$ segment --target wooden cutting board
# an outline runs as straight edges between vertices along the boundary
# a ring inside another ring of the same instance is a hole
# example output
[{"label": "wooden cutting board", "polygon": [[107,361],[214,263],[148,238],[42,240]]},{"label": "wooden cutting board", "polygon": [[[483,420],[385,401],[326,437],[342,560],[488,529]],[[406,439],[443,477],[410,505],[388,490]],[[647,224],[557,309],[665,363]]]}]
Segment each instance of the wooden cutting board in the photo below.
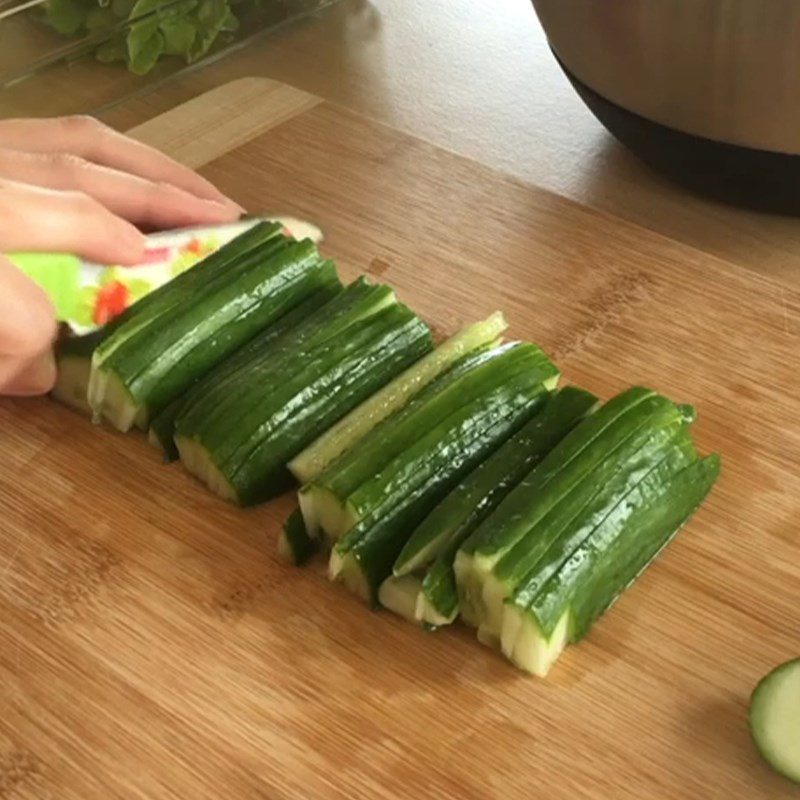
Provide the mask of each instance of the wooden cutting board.
[{"label": "wooden cutting board", "polygon": [[725,471],[709,502],[665,554],[543,682],[521,674],[459,627],[429,635],[386,613],[374,613],[325,579],[322,564],[296,571],[277,560],[274,543],[290,497],[248,512],[226,506],[173,466],[165,468],[143,438],[106,431],[48,401],[0,401],[0,798],[75,800],[126,798],[281,800],[292,798],[726,798],[791,798],[799,792],[762,765],[747,737],[746,709],[749,693],[766,670],[800,652],[798,609],[800,585],[800,399],[798,389],[800,293],[536,188],[525,187],[435,147],[284,86],[252,79],[232,84],[142,126],[134,132],[195,166],[250,209],[291,213],[318,222],[328,235],[324,251],[337,258],[346,277],[365,271],[388,282],[443,334],[499,308],[508,314],[514,335],[540,342],[561,364],[566,378],[606,397],[632,383],[647,384],[698,407],[697,440],[702,452],[721,451]]}]

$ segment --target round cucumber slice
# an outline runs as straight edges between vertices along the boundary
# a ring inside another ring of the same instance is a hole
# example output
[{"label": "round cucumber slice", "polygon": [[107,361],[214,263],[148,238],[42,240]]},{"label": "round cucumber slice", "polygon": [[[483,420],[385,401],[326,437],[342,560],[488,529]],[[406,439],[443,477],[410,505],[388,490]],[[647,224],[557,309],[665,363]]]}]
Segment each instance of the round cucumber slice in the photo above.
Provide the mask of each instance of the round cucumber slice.
[{"label": "round cucumber slice", "polygon": [[760,753],[774,770],[796,783],[800,783],[800,657],[781,665],[764,677],[753,692],[750,703],[749,724],[752,737]]}]

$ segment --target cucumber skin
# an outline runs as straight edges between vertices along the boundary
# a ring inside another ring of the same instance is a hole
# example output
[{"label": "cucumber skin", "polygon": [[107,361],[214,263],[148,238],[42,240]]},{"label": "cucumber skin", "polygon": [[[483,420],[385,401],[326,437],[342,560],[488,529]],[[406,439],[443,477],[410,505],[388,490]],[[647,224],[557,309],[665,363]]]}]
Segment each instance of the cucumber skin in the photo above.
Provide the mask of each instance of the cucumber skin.
[{"label": "cucumber skin", "polygon": [[618,447],[595,470],[580,477],[530,532],[504,555],[494,568],[494,575],[510,589],[521,596],[538,591],[540,582],[548,579],[550,573],[557,570],[561,561],[588,536],[605,517],[650,471],[663,457],[668,447],[677,439],[691,452],[688,458],[696,457],[682,418],[677,413],[668,418],[666,414],[651,417]]},{"label": "cucumber skin", "polygon": [[343,288],[335,273],[329,283],[296,306],[271,326],[257,335],[225,361],[212,370],[197,378],[187,393],[173,401],[162,410],[151,422],[151,433],[155,436],[164,452],[165,461],[170,462],[178,459],[179,455],[174,439],[176,421],[182,412],[187,407],[209,387],[218,381],[232,374],[289,332],[341,292]]},{"label": "cucumber skin", "polygon": [[302,515],[299,509],[295,509],[289,516],[284,524],[283,529],[285,540],[290,549],[292,560],[295,566],[302,566],[311,558],[318,549],[319,541],[309,536],[306,530]]},{"label": "cucumber skin", "polygon": [[[223,465],[218,465],[234,487],[242,505],[252,505],[275,495],[274,483],[284,489],[292,484],[292,478],[286,466],[289,460],[340,418],[414,361],[430,350],[432,342],[427,326],[412,315],[399,331],[395,329],[389,341],[390,333],[383,337],[364,321],[363,326],[373,340],[371,344],[361,347],[347,359],[340,361],[323,375],[319,375],[301,390],[306,397],[295,418],[281,423],[270,437],[259,440],[244,459],[236,462],[235,472],[229,469],[230,461]],[[351,337],[356,341],[355,325],[339,338]],[[385,310],[385,316],[395,316],[401,306]],[[284,415],[287,408],[285,404],[278,413]]]},{"label": "cucumber skin", "polygon": [[[662,524],[657,535],[648,543],[644,542],[638,551],[626,547],[627,559],[621,552],[615,573],[609,575],[599,566],[591,581],[586,587],[581,587],[584,600],[576,606],[571,641],[578,641],[586,635],[594,621],[607,611],[625,590],[639,577],[689,520],[704,501],[719,476],[721,469],[721,459],[716,453],[697,461],[683,471],[684,475],[678,475],[677,479],[684,480],[687,485],[682,510],[676,500],[672,499],[673,509],[668,521]],[[613,561],[616,553],[610,549],[607,554],[608,560]],[[608,576],[606,580],[600,580],[601,575]]]},{"label": "cucumber skin", "polygon": [[558,375],[557,370],[537,346],[528,344],[510,343],[502,346],[472,353],[460,360],[438,379],[421,391],[408,405],[385,420],[355,446],[332,463],[311,485],[326,488],[343,504],[384,467],[404,452],[419,436],[421,431],[427,431],[445,419],[454,409],[485,395],[487,387],[495,384],[497,369],[510,368],[518,361],[531,371],[535,370],[541,383]]},{"label": "cucumber skin", "polygon": [[[649,390],[630,390],[608,402],[565,437],[523,480],[494,512],[463,544],[459,555],[479,555],[499,559],[526,536],[531,526],[549,512],[555,501],[548,506],[540,501],[547,491],[552,492],[552,485],[560,481],[568,486],[604,461],[606,442],[611,436],[624,437],[628,430],[627,426],[620,428],[617,423],[638,406],[657,396]],[[541,505],[537,519],[530,522],[531,502]],[[662,401],[656,400],[658,406],[663,405]],[[569,471],[576,475],[573,479]]]},{"label": "cucumber skin", "polygon": [[772,682],[785,671],[800,670],[800,658],[795,658],[777,666],[760,680],[753,691],[750,700],[748,712],[748,727],[754,746],[764,761],[777,773],[793,783],[800,785],[800,769],[790,770],[785,765],[778,763],[773,754],[762,744],[760,729],[762,725],[759,718],[760,714],[762,699],[770,690]]},{"label": "cucumber skin", "polygon": [[353,446],[385,419],[405,406],[426,387],[437,379],[462,358],[498,340],[508,325],[501,312],[496,312],[487,319],[467,326],[455,334],[369,399],[355,409],[292,460],[288,466],[300,484],[307,484],[317,477],[329,464]]},{"label": "cucumber skin", "polygon": [[458,485],[426,518],[412,535],[395,563],[394,574],[400,575],[411,570],[403,568],[421,548],[430,545],[437,536],[441,538],[441,545],[432,552],[427,563],[414,563],[411,568],[418,569],[426,567],[443,553],[457,548],[497,506],[501,501],[550,450],[596,406],[597,398],[588,392],[572,387],[567,387],[549,396],[542,396],[542,407],[524,427],[505,442]]},{"label": "cucumber skin", "polygon": [[[362,518],[336,545],[338,556],[350,555],[358,564],[374,601],[381,583],[391,573],[392,567],[411,530],[452,488],[463,475],[473,469],[534,414],[544,389],[529,373],[522,373],[515,382],[503,384],[445,420],[384,469],[364,496],[373,500],[362,503],[369,508]],[[409,491],[408,479],[412,473],[417,484]],[[468,430],[478,431],[469,439],[463,435]]]},{"label": "cucumber skin", "polygon": [[191,304],[184,313],[176,314],[167,323],[153,325],[127,340],[100,365],[99,370],[115,373],[136,404],[145,408],[152,416],[187,389],[198,374],[203,374],[225,359],[262,329],[272,323],[304,298],[328,282],[334,268],[332,264],[320,261],[313,246],[290,245],[281,253],[217,292],[208,292],[199,303]]},{"label": "cucumber skin", "polygon": [[[542,634],[548,639],[568,606],[572,612],[570,639],[575,640],[586,633],[595,615],[589,611],[598,605],[587,599],[592,593],[589,587],[597,585],[596,576],[604,575],[608,586],[615,586],[619,583],[612,580],[615,573],[624,570],[629,556],[635,559],[639,546],[647,547],[629,530],[636,525],[644,527],[655,518],[655,508],[667,487],[672,486],[676,476],[699,460],[687,435],[666,444],[660,454],[652,458],[646,474],[633,479],[622,491],[606,497],[600,519],[595,525],[592,519],[586,528],[571,527],[551,549],[506,602],[520,607],[533,616]],[[676,497],[672,507],[683,507]],[[596,573],[587,571],[592,564]]]},{"label": "cucumber skin", "polygon": [[[242,257],[253,249],[274,241],[286,240],[281,234],[282,228],[279,224],[264,222],[255,225],[198,263],[193,268],[182,273],[166,284],[147,294],[110,321],[102,330],[102,339],[104,343],[116,332],[136,318],[142,321],[146,319],[152,320],[176,307],[189,299],[196,288],[224,271],[232,261]],[[103,359],[107,347],[98,347],[98,358]]]},{"label": "cucumber skin", "polygon": [[[462,521],[445,550],[438,554],[423,576],[421,590],[428,602],[442,617],[454,619],[457,614],[459,605],[458,592],[453,562],[457,551],[463,541],[494,509],[528,471],[540,460],[577,424],[596,407],[597,397],[587,392],[571,387],[566,387],[548,398],[545,407],[538,414],[463,481],[426,519],[423,525],[429,520],[466,486],[480,487],[477,493],[482,499]],[[496,487],[489,486],[489,477],[497,479]]]},{"label": "cucumber skin", "polygon": [[[271,346],[229,371],[225,369],[219,378],[209,381],[201,391],[195,392],[192,400],[176,422],[176,430],[183,435],[193,436],[202,432],[205,444],[215,449],[226,447],[229,440],[230,414],[235,410],[239,426],[247,423],[247,414],[253,415],[252,424],[258,424],[263,416],[261,409],[265,386],[272,380],[278,384],[293,370],[299,354],[320,346],[325,340],[340,333],[359,319],[369,316],[385,304],[394,302],[393,291],[387,286],[370,284],[366,279],[360,278],[352,283]],[[218,435],[212,437],[215,427]]]}]

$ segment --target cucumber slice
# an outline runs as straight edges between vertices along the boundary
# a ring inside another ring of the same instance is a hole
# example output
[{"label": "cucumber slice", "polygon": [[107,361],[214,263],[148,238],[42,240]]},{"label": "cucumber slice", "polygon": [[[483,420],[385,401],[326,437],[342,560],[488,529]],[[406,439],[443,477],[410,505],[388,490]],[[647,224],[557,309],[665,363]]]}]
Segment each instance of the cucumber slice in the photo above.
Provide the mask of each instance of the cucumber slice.
[{"label": "cucumber slice", "polygon": [[[532,344],[511,343],[491,350],[468,355],[416,396],[408,405],[385,420],[320,474],[303,492],[306,496],[303,507],[313,509],[312,515],[331,542],[336,541],[359,520],[371,514],[375,506],[390,503],[386,481],[394,482],[403,493],[410,492],[417,483],[424,482],[440,463],[452,459],[442,453],[433,458],[426,457],[438,451],[436,429],[449,430],[446,420],[476,403],[476,414],[487,403],[489,413],[501,414],[502,402],[492,411],[494,392],[504,393],[503,386],[521,382],[526,388],[511,403],[523,401],[529,418],[536,408],[528,405],[532,398],[531,390],[539,397],[558,376],[557,370],[540,349]],[[407,452],[415,454],[411,460],[403,455]],[[422,463],[412,469],[411,461]]]},{"label": "cucumber slice", "polygon": [[[232,354],[261,330],[270,325],[319,288],[328,284],[335,269],[332,263],[322,261],[311,242],[290,243],[277,248],[270,242],[264,246],[266,252],[256,250],[233,262],[226,274],[211,278],[187,297],[174,281],[164,285],[146,298],[158,297],[162,293],[179,295],[181,300],[166,313],[144,325],[137,315],[105,339],[94,353],[89,389],[89,401],[96,415],[105,418],[120,430],[126,431],[135,423],[140,427],[192,385],[194,381]],[[204,275],[208,271],[197,267],[184,275]]]},{"label": "cucumber slice", "polygon": [[507,328],[507,322],[499,311],[485,320],[466,327],[419,361],[341,420],[290,462],[289,467],[299,483],[305,485],[315,478],[329,464],[392,413],[406,404],[410,398],[430,383],[464,355],[482,346],[496,341]]},{"label": "cucumber slice", "polygon": [[777,667],[759,682],[751,697],[749,712],[749,726],[752,738],[760,754],[775,771],[794,782],[800,784],[800,657]]},{"label": "cucumber slice", "polygon": [[57,381],[50,394],[55,400],[88,416],[92,414],[88,399],[88,389],[93,353],[103,338],[105,330],[99,329],[83,336],[68,336],[58,342],[55,349],[55,355],[57,367]]},{"label": "cucumber slice", "polygon": [[483,391],[464,406],[458,407],[442,421],[411,441],[403,452],[380,470],[347,499],[346,509],[356,523],[337,543],[333,551],[331,574],[335,579],[339,568],[350,578],[360,573],[359,587],[365,587],[367,600],[374,601],[380,585],[391,571],[396,558],[416,526],[453,487],[461,477],[473,469],[528,420],[540,405],[544,389],[541,375],[526,362],[536,359],[537,347],[520,345],[491,362],[492,372],[482,376]]},{"label": "cucumber slice", "polygon": [[319,541],[310,537],[306,530],[302,515],[299,509],[295,509],[287,519],[283,527],[278,543],[278,552],[282,558],[296,566],[303,566],[318,549]]},{"label": "cucumber slice", "polygon": [[176,421],[183,411],[204,395],[207,390],[233,374],[256,358],[275,342],[295,329],[324,305],[329,302],[342,291],[342,286],[337,276],[333,272],[329,277],[329,284],[322,287],[264,331],[256,336],[229,358],[210,372],[195,380],[191,389],[185,394],[173,401],[154,417],[151,423],[148,438],[153,445],[162,451],[165,461],[174,461],[180,457],[174,441]]},{"label": "cucumber slice", "polygon": [[405,575],[400,577],[390,576],[381,584],[378,594],[378,598],[380,605],[412,623],[417,623],[416,613],[417,601],[421,586],[420,580],[415,575]]},{"label": "cucumber slice", "polygon": [[598,400],[594,395],[574,387],[567,387],[543,400],[543,408],[525,426],[463,480],[432,512],[414,532],[395,563],[393,571],[398,576],[427,568],[439,555],[464,541],[512,489],[567,433],[595,408]]},{"label": "cucumber slice", "polygon": [[185,466],[222,496],[247,506],[270,498],[290,485],[291,477],[286,468],[287,461],[329,426],[431,348],[430,331],[407,307],[397,304],[390,289],[358,281],[321,310],[303,337],[289,337],[210,390],[177,419],[175,440]]}]

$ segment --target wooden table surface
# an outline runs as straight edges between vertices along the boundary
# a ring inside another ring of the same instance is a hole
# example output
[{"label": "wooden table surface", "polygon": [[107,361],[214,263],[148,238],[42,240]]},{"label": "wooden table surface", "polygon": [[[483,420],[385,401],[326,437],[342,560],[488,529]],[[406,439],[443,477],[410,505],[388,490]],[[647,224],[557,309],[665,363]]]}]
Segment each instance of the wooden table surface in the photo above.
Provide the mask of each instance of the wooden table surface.
[{"label": "wooden table surface", "polygon": [[644,383],[697,406],[696,441],[701,452],[721,451],[724,474],[705,507],[656,563],[543,682],[518,672],[459,625],[432,636],[387,613],[374,613],[324,577],[323,564],[296,570],[279,561],[274,546],[291,497],[243,512],[209,494],[175,465],[165,468],[141,435],[117,435],[46,401],[0,401],[0,797],[4,800],[297,800],[422,798],[593,800],[791,800],[798,791],[763,765],[748,738],[747,698],[761,674],[797,653],[798,519],[800,515],[800,405],[795,362],[800,336],[800,290],[520,182],[284,85],[252,79],[219,89],[132,131],[195,167],[246,206],[308,216],[327,232],[324,249],[348,278],[365,271],[394,285],[399,296],[444,333],[500,307],[509,315],[513,335],[537,341],[556,357],[566,379],[607,397],[632,383]]}]

